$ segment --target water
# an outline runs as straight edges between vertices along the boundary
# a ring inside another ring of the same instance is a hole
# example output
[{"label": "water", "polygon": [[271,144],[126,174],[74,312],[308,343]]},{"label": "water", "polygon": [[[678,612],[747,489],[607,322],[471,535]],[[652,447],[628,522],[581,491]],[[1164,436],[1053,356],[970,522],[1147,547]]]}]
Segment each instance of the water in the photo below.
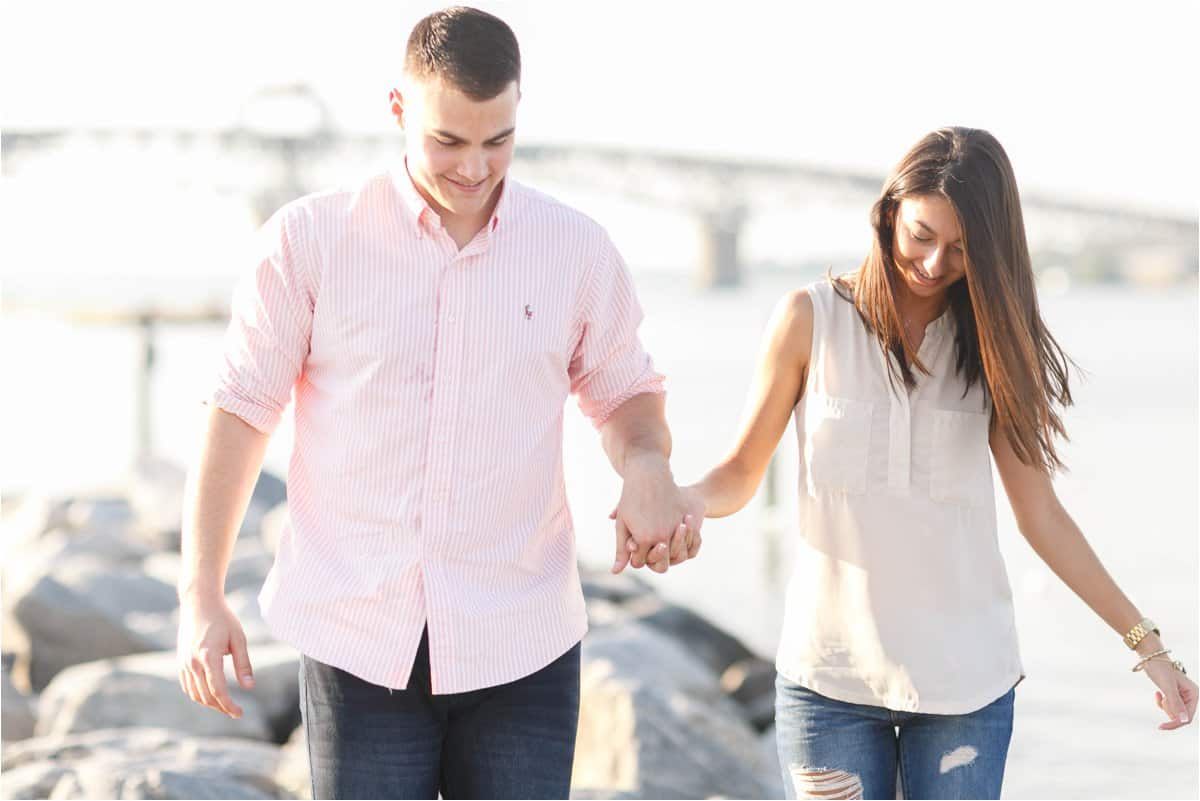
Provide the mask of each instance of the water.
[{"label": "water", "polygon": [[[1143,611],[1159,622],[1177,657],[1200,672],[1197,643],[1197,440],[1197,291],[1193,284],[1159,291],[1119,286],[1086,287],[1043,299],[1044,315],[1063,347],[1090,375],[1077,385],[1077,405],[1064,418],[1073,440],[1062,451],[1071,470],[1055,482],[1059,495],[1117,581]],[[1153,704],[1153,688],[1143,676],[1130,673],[1131,655],[1114,634],[1057,580],[1020,538],[997,480],[1001,543],[1012,583],[1027,679],[1018,689],[1017,718],[1005,791],[1009,798],[1088,798],[1197,797],[1197,726],[1175,733],[1159,732],[1162,715]],[[132,395],[140,362],[140,338],[133,329],[90,327],[10,313],[0,323],[7,377],[0,432],[4,444],[0,488],[19,490],[42,485],[59,488],[117,482],[132,457],[136,419]],[[668,415],[674,435],[674,468],[679,481],[693,481],[725,454],[736,433],[762,330],[777,297],[816,274],[755,274],[750,287],[729,293],[691,290],[679,273],[636,273],[646,318],[641,335],[668,380]],[[782,597],[796,533],[796,443],[790,425],[777,452],[779,508],[767,510],[761,492],[746,510],[728,519],[706,521],[701,558],[662,577],[644,574],[668,596],[710,617],[770,659],[778,640]],[[204,410],[199,406],[221,341],[218,327],[166,327],[160,332],[153,415],[156,445],[166,456],[185,463],[193,452]],[[621,491],[590,424],[573,410],[566,417],[564,459],[582,562],[605,569],[611,562],[615,542],[607,515]],[[292,432],[286,421],[268,450],[267,466],[283,474]]]}]

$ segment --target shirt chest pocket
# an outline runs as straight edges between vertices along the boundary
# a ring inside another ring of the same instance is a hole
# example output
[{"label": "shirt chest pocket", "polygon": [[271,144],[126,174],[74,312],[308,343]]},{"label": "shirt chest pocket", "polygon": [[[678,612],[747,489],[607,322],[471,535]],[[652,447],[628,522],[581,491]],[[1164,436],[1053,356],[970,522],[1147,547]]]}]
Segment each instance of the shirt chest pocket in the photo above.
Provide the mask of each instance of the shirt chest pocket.
[{"label": "shirt chest pocket", "polygon": [[808,398],[805,411],[805,427],[804,458],[807,469],[808,493],[815,495],[820,492],[865,493],[867,488],[867,470],[873,407],[871,402],[814,394]]},{"label": "shirt chest pocket", "polygon": [[933,501],[970,506],[982,505],[992,501],[993,495],[988,438],[989,414],[965,411],[933,410],[933,420],[930,465],[930,494]]}]

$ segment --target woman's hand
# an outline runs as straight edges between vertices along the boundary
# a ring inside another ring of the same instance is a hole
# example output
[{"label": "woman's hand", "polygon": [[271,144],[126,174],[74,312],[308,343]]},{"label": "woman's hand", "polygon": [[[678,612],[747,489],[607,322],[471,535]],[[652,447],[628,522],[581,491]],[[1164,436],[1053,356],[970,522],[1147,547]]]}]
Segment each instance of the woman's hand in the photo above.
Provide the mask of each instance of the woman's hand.
[{"label": "woman's hand", "polygon": [[1193,718],[1197,707],[1198,691],[1197,685],[1183,673],[1174,667],[1168,659],[1156,658],[1145,663],[1142,669],[1159,690],[1155,693],[1157,705],[1170,717],[1169,722],[1161,724],[1159,728],[1163,730],[1173,730],[1188,724]]}]

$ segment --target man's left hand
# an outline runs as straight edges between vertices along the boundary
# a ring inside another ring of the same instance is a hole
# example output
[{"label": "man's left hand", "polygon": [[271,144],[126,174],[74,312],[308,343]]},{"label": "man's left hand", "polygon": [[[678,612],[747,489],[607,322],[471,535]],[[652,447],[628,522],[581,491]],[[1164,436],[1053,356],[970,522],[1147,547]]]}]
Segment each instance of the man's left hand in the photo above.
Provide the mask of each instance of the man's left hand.
[{"label": "man's left hand", "polygon": [[678,564],[697,555],[700,545],[700,531],[704,515],[704,503],[700,494],[690,488],[682,489],[675,485],[666,458],[656,455],[647,455],[633,460],[626,470],[621,498],[610,518],[614,519],[617,546],[613,572],[620,573],[628,563],[636,569],[646,565],[656,572],[665,573],[670,565]]}]

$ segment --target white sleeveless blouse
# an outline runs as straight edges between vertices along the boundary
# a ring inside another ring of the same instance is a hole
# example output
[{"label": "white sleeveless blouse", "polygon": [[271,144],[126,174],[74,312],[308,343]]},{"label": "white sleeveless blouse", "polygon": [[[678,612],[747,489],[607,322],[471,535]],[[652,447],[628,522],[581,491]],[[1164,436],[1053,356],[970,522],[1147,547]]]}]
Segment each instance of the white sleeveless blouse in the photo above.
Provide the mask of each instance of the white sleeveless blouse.
[{"label": "white sleeveless blouse", "polygon": [[979,384],[964,395],[964,381],[955,371],[954,323],[949,311],[929,325],[918,355],[933,375],[916,374],[917,386],[909,394],[898,380],[894,391],[888,379],[887,357],[850,302],[841,298],[827,280],[808,287],[814,311],[811,359],[804,393],[794,412],[800,447],[800,540],[793,577],[788,588],[777,670],[787,678],[831,699],[909,712],[961,714],[977,710],[1003,695],[1022,678],[1010,586],[998,547],[988,432],[989,406]]}]

